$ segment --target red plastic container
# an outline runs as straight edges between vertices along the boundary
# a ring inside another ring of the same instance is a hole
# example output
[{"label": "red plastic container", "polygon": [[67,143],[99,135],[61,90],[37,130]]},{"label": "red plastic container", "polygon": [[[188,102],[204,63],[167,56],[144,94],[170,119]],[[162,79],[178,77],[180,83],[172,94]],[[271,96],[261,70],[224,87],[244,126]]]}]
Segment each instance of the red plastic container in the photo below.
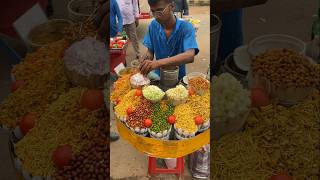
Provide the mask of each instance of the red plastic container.
[{"label": "red plastic container", "polygon": [[126,65],[126,51],[129,44],[129,41],[127,41],[122,50],[115,50],[111,49],[109,55],[110,53],[110,72],[115,73],[114,68],[120,64],[120,63],[124,63],[122,64]]},{"label": "red plastic container", "polygon": [[124,63],[122,64],[126,65],[126,51],[125,49],[119,52],[112,52],[111,50],[110,55],[110,71],[113,73],[115,73],[114,68],[120,64],[120,63]]},{"label": "red plastic container", "polygon": [[151,17],[149,13],[140,13],[139,17],[137,18],[142,19],[151,19]]}]

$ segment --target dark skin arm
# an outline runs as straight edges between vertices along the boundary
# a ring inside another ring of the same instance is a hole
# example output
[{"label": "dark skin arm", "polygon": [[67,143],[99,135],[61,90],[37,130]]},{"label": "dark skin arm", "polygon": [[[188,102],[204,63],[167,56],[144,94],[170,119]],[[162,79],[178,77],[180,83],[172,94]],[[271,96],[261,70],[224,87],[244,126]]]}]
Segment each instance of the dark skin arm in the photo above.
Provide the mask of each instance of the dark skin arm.
[{"label": "dark skin arm", "polygon": [[[154,61],[148,59],[143,61],[140,66],[140,70],[142,74],[147,74],[151,71],[162,67],[171,66],[178,66],[184,64],[192,63],[194,61],[195,51],[194,49],[190,49],[185,52],[172,57],[166,58],[160,60]],[[153,55],[152,56],[153,58]]]},{"label": "dark skin arm", "polygon": [[154,52],[149,49],[148,49],[142,60],[142,61],[145,60],[153,60],[154,58]]},{"label": "dark skin arm", "polygon": [[211,8],[212,14],[220,14],[220,13],[232,11],[238,9],[255,6],[258,5],[264,4],[269,0],[217,0],[212,3],[213,4],[212,7],[214,8]]}]

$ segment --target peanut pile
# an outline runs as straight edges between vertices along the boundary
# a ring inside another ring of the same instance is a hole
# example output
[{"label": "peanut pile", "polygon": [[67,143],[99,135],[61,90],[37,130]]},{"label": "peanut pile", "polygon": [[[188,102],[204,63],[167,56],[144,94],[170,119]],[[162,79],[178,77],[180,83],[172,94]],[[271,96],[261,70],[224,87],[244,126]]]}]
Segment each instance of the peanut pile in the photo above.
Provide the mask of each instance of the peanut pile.
[{"label": "peanut pile", "polygon": [[153,104],[149,101],[145,99],[142,99],[141,104],[139,104],[133,113],[129,115],[127,122],[129,126],[134,128],[137,127],[145,128],[144,124],[144,120],[148,118],[152,114]]},{"label": "peanut pile", "polygon": [[270,50],[255,57],[252,62],[252,67],[253,73],[266,78],[273,84],[277,86],[283,85],[287,87],[313,87],[318,85],[320,81],[320,70],[319,65],[311,64],[309,60],[304,56],[294,51],[286,49],[278,49],[274,50]]},{"label": "peanut pile", "polygon": [[106,110],[97,115],[101,117],[100,121],[97,125],[97,127],[93,128],[89,133],[88,138],[91,142],[87,145],[85,145],[80,153],[75,155],[72,161],[70,166],[67,166],[63,169],[56,172],[53,178],[56,180],[61,180],[70,179],[75,180],[79,179],[84,180],[89,180],[93,179],[98,180],[104,180],[109,179],[109,118],[109,114]]}]

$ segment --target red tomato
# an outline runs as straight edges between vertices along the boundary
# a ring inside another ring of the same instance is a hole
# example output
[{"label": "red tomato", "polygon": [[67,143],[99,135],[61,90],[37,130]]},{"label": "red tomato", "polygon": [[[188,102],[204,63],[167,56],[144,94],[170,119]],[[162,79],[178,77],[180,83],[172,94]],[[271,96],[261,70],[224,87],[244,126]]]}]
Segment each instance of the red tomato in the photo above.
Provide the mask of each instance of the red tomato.
[{"label": "red tomato", "polygon": [[168,123],[173,124],[175,123],[176,117],[174,115],[170,115],[172,116],[169,116],[167,120],[168,120]]},{"label": "red tomato", "polygon": [[118,48],[122,48],[123,46],[123,44],[119,44],[118,42]]},{"label": "red tomato", "polygon": [[123,46],[124,42],[122,41],[118,41],[118,44],[122,44]]},{"label": "red tomato", "polygon": [[141,96],[142,94],[142,90],[141,89],[137,89],[135,93],[135,96]]},{"label": "red tomato", "polygon": [[23,135],[25,135],[30,131],[28,130],[32,129],[35,125],[36,118],[37,118],[35,113],[30,113],[26,115],[20,120],[19,125],[21,131]]},{"label": "red tomato", "polygon": [[195,94],[195,93],[192,89],[188,89],[189,96],[191,96]]},{"label": "red tomato", "polygon": [[252,107],[257,107],[266,106],[270,104],[270,100],[268,95],[266,91],[264,89],[260,88],[255,88],[251,89],[251,103]]},{"label": "red tomato", "polygon": [[269,179],[271,180],[293,180],[293,178],[285,172],[279,172],[278,174],[274,175]]},{"label": "red tomato", "polygon": [[16,80],[16,81],[12,83],[11,88],[11,92],[15,92],[16,90],[24,85],[24,82],[21,80]]},{"label": "red tomato", "polygon": [[203,118],[201,116],[197,116],[193,119],[195,119],[195,124],[198,125],[199,125],[203,123]]},{"label": "red tomato", "polygon": [[81,105],[82,107],[87,109],[91,111],[99,108],[103,106],[104,104],[104,98],[103,91],[99,90],[87,90],[87,91],[83,93],[81,100]]},{"label": "red tomato", "polygon": [[115,102],[117,106],[121,101],[120,98],[117,98]]},{"label": "red tomato", "polygon": [[132,112],[133,114],[134,109],[133,111],[133,108],[129,107],[127,110],[127,114],[130,115]]},{"label": "red tomato", "polygon": [[65,166],[69,165],[71,161],[73,156],[72,147],[69,145],[64,145],[57,147],[57,148],[54,152],[53,150],[52,159],[53,161],[56,166],[61,169],[62,168]]},{"label": "red tomato", "polygon": [[152,120],[150,119],[145,119],[144,122],[145,127],[149,128],[150,127],[152,126]]}]

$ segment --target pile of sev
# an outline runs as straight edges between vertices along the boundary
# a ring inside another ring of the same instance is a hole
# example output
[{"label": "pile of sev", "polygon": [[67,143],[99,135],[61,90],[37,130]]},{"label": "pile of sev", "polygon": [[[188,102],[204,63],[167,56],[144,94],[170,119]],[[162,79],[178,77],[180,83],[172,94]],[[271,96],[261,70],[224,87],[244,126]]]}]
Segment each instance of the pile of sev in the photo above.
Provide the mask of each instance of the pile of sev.
[{"label": "pile of sev", "polygon": [[126,74],[122,76],[113,84],[113,89],[110,97],[111,101],[111,102],[115,102],[119,97],[120,101],[131,89],[130,80],[131,74]]},{"label": "pile of sev", "polygon": [[[63,63],[63,59],[52,59],[44,62],[46,65],[44,70],[38,62],[42,61],[42,60],[35,62],[33,67],[32,74],[27,75],[21,79],[25,80],[24,86],[12,93],[1,103],[0,108],[0,118],[2,121],[1,123],[9,127],[14,127],[19,119],[27,113],[34,112],[38,114],[42,114],[45,108],[58,98],[61,94],[66,92],[70,88],[70,84],[67,79],[64,72]],[[20,70],[16,72],[19,78],[27,74],[27,69],[22,68],[20,73]],[[32,66],[32,63],[26,61],[23,66]]]},{"label": "pile of sev", "polygon": [[206,122],[209,121],[210,117],[210,92],[206,92],[203,96],[195,95],[192,96],[188,98],[187,105],[188,103],[196,115],[200,115],[203,119],[205,123]]},{"label": "pile of sev", "polygon": [[188,83],[193,90],[198,91],[208,91],[210,87],[210,84],[208,80],[204,78],[199,76],[200,77],[193,77],[188,80]]},{"label": "pile of sev", "polygon": [[38,49],[34,52],[32,53],[28,53],[21,63],[15,65],[12,71],[13,76],[14,75],[15,79],[26,81],[34,79],[36,79],[40,76],[46,71],[50,70],[50,66],[52,62],[61,59],[65,49],[69,44],[64,40],[60,40],[60,41],[53,43],[49,44],[48,46],[42,47]]},{"label": "pile of sev", "polygon": [[319,146],[320,148],[320,138],[319,134],[320,128],[320,99],[319,96],[316,98],[289,108],[273,105],[266,107],[262,110],[254,109],[247,120],[247,124],[243,133],[230,135],[226,136],[215,142],[211,147],[212,151],[211,166],[211,179],[230,179],[263,180],[267,179],[272,175],[280,171],[285,171],[292,175],[294,179],[301,180],[306,179],[317,180],[320,175],[319,169],[320,165],[319,159],[320,155]]},{"label": "pile of sev", "polygon": [[36,126],[20,141],[15,145],[17,156],[22,162],[24,168],[34,176],[43,176],[45,177],[50,176],[55,172],[55,168],[51,159],[53,151],[60,145],[67,144],[71,145],[74,153],[79,153],[83,145],[88,143],[87,137],[89,136],[85,133],[92,131],[91,129],[95,128],[97,120],[96,114],[98,110],[91,112],[81,108],[79,102],[82,93],[85,90],[81,88],[72,88],[69,92],[60,96],[59,99],[50,105],[43,114],[36,122]]}]

